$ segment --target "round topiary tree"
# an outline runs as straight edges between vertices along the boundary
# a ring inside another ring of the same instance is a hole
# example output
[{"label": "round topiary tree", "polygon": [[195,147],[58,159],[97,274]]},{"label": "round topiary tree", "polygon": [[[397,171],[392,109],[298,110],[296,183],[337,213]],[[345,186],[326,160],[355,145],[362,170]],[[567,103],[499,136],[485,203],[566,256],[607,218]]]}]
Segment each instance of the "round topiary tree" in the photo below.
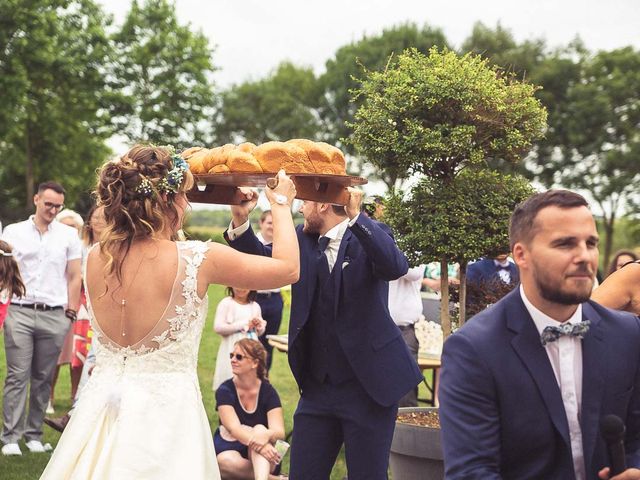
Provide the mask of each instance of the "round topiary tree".
[{"label": "round topiary tree", "polygon": [[353,92],[362,102],[356,113],[351,141],[358,151],[380,169],[388,168],[407,176],[414,174],[424,177],[408,194],[394,193],[384,216],[399,233],[399,244],[414,263],[440,260],[442,267],[442,297],[441,318],[445,335],[450,333],[448,282],[446,264],[453,260],[461,263],[461,308],[460,323],[464,322],[464,271],[468,260],[499,251],[508,245],[507,228],[509,216],[516,204],[532,192],[524,179],[488,171],[487,160],[494,158],[515,164],[531,149],[533,141],[542,136],[546,125],[546,111],[534,96],[537,87],[520,82],[472,54],[459,56],[453,52],[434,48],[427,56],[411,49],[402,54],[392,66],[381,72],[368,72],[359,89]]}]

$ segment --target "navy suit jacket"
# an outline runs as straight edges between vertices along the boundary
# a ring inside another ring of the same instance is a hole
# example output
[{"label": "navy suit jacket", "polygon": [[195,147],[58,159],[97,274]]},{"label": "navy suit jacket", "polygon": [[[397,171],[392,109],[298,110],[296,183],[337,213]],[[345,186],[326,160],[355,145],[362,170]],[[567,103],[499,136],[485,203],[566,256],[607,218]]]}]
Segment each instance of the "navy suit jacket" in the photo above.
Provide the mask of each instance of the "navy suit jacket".
[{"label": "navy suit jacket", "polygon": [[[498,267],[492,258],[484,258],[468,265],[467,270],[467,275],[466,279],[467,283],[486,283],[499,280]],[[510,261],[509,264],[508,270],[510,274],[510,283],[515,284],[519,284],[519,272],[516,264]]]},{"label": "navy suit jacket", "polygon": [[[574,477],[567,420],[559,388],[545,349],[541,344],[538,332],[521,298],[520,291],[516,289],[493,306],[475,316],[444,343],[439,397],[446,479],[570,479]],[[583,304],[583,318],[591,321],[590,329],[582,341],[583,371],[582,405],[580,417],[585,465],[588,479],[596,479],[598,471],[609,464],[606,446],[599,432],[599,422],[607,413],[619,416],[627,424],[625,441],[628,467],[640,467],[640,322],[636,316],[611,310],[590,301]]]},{"label": "navy suit jacket", "polygon": [[[340,344],[357,378],[371,398],[383,407],[392,405],[423,379],[421,374],[388,310],[388,281],[399,278],[408,271],[408,262],[395,243],[388,227],[361,214],[355,224],[345,230],[334,269],[338,269],[336,283],[335,326]],[[318,235],[304,233],[301,225],[296,228],[301,256],[300,280],[292,286],[292,300],[289,330],[289,364],[299,387],[303,388],[305,375],[308,371],[305,361],[310,355],[306,352],[305,325],[308,320],[316,288]],[[232,247],[248,253],[271,255],[271,245],[263,246],[250,229],[233,241],[227,240]]]}]

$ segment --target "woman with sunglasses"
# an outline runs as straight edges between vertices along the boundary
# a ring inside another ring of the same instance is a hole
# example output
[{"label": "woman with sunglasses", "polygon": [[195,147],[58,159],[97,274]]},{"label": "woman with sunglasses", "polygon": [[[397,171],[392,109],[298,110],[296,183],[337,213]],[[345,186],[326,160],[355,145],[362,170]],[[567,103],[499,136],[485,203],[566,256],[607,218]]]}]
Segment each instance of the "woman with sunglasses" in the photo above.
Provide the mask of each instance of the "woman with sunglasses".
[{"label": "woman with sunglasses", "polygon": [[[220,478],[209,424],[202,400],[197,373],[198,348],[208,309],[207,290],[212,283],[251,289],[277,288],[297,281],[299,274],[298,248],[290,207],[296,192],[292,180],[281,170],[275,189],[266,188],[266,196],[274,205],[274,256],[269,258],[244,254],[216,242],[175,241],[189,207],[187,192],[194,186],[194,179],[185,160],[167,147],[137,145],[118,160],[107,162],[100,170],[96,192],[97,204],[102,207],[105,225],[98,243],[89,250],[84,274],[87,302],[94,334],[92,342],[96,357],[96,365],[79,398],[72,415],[41,479],[135,479],[172,480],[177,479],[214,480]],[[245,195],[251,201],[254,192]]]},{"label": "woman with sunglasses", "polygon": [[284,425],[283,412],[278,394],[266,377],[266,351],[259,341],[250,339],[242,339],[236,343],[230,356],[233,378],[222,383],[216,392],[217,409],[221,423],[214,435],[214,443],[222,479],[273,480],[285,478],[274,474],[277,465],[281,459],[274,445],[277,440],[284,438]]}]

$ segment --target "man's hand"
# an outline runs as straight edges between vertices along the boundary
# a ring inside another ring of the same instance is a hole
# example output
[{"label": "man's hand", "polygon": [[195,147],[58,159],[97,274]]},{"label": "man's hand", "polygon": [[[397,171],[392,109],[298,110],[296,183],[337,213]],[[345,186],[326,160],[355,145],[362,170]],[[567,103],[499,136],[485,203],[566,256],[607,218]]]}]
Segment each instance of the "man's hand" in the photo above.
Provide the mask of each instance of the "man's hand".
[{"label": "man's hand", "polygon": [[610,469],[608,467],[601,470],[598,474],[599,478],[603,480],[640,480],[640,470],[633,468],[628,469],[621,473],[613,477],[610,477],[609,474]]},{"label": "man's hand", "polygon": [[250,212],[254,209],[257,204],[258,198],[258,191],[247,188],[241,186],[239,189],[245,199],[238,205],[231,205],[233,227],[236,228],[248,221]]},{"label": "man's hand", "polygon": [[345,205],[345,210],[349,219],[353,219],[357,215],[360,213],[363,196],[363,191],[353,187],[348,187],[347,189],[350,195],[349,200],[346,206]]}]

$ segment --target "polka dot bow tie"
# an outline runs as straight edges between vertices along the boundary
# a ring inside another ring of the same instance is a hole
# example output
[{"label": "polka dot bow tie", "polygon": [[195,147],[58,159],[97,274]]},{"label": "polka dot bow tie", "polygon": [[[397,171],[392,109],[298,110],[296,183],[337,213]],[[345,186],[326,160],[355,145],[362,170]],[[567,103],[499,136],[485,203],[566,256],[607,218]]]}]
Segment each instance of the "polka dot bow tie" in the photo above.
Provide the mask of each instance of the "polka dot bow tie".
[{"label": "polka dot bow tie", "polygon": [[547,326],[543,331],[541,335],[541,342],[543,346],[557,340],[562,336],[574,336],[582,339],[589,330],[590,323],[589,319],[575,324],[567,323],[560,326]]}]

